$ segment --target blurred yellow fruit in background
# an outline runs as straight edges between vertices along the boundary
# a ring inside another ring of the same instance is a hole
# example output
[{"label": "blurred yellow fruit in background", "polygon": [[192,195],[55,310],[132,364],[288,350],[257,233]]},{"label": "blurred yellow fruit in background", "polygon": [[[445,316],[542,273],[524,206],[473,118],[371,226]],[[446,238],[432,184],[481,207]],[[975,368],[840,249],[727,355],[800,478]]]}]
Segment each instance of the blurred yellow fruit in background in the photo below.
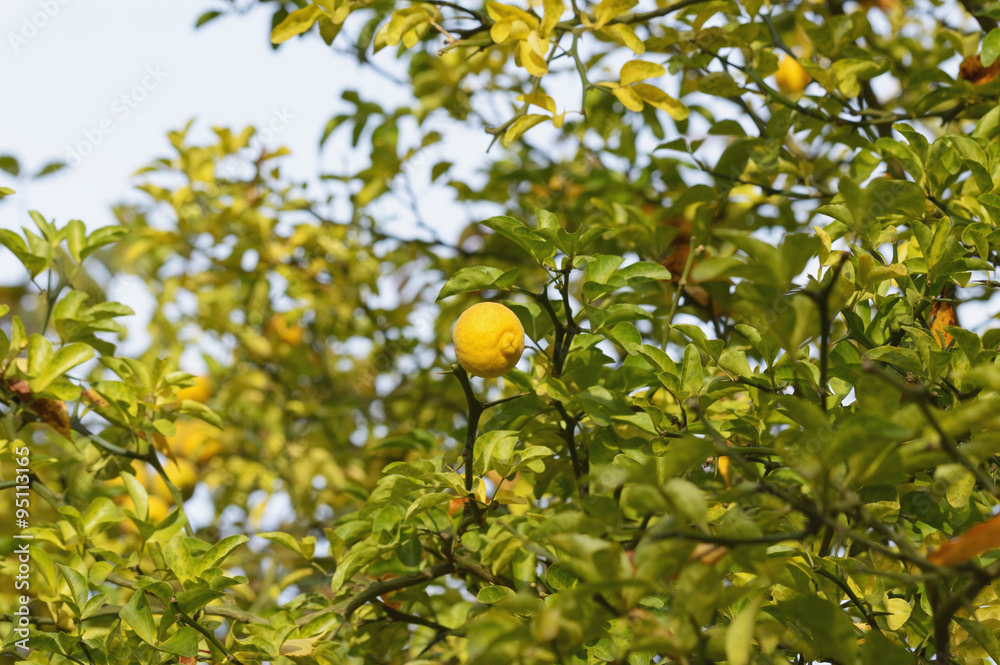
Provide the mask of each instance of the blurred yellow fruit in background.
[{"label": "blurred yellow fruit in background", "polygon": [[[172,483],[179,488],[184,499],[190,498],[198,481],[198,471],[196,465],[188,459],[178,458],[176,462],[167,460],[163,465],[165,472]],[[159,474],[154,472],[150,477],[150,481],[146,486],[155,494],[165,499],[170,500],[172,496],[167,485]]]},{"label": "blurred yellow fruit in background", "polygon": [[[171,504],[161,497],[154,495],[149,495],[147,499],[147,515],[144,521],[142,515],[136,515],[140,520],[151,523],[157,524],[164,520],[170,512],[171,508]],[[136,514],[135,505],[130,495],[125,495],[119,506],[124,510],[130,510]],[[122,522],[122,527],[127,531],[138,534],[138,530],[131,518],[129,518]]]},{"label": "blurred yellow fruit in background", "polygon": [[198,420],[183,420],[175,423],[176,431],[175,435],[167,439],[169,447],[175,456],[181,459],[192,461],[198,465],[203,464],[217,455],[221,449],[221,443],[219,439],[219,431],[213,426]]},{"label": "blurred yellow fruit in background", "polygon": [[302,344],[304,336],[304,330],[301,326],[297,324],[289,326],[285,314],[274,314],[267,323],[266,330],[270,333],[275,334],[278,338],[292,346],[298,346]]},{"label": "blurred yellow fruit in background", "polygon": [[780,91],[785,94],[802,92],[812,79],[809,75],[797,60],[787,55],[785,55],[781,61],[778,69],[775,75],[775,80]]},{"label": "blurred yellow fruit in background", "polygon": [[178,394],[178,401],[187,400],[192,400],[203,403],[207,402],[211,398],[213,385],[210,377],[206,376],[201,376],[195,378],[196,382],[195,385],[181,389]]}]

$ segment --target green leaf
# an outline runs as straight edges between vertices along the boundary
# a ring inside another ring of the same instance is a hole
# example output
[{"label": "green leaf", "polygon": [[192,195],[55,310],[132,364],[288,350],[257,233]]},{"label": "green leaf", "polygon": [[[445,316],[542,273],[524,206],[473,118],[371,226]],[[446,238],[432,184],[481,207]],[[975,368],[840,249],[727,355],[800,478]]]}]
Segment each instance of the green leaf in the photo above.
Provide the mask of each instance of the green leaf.
[{"label": "green leaf", "polygon": [[694,344],[688,344],[685,349],[682,365],[681,378],[681,386],[687,396],[697,395],[700,391],[704,378],[703,368],[700,354],[697,348]]},{"label": "green leaf", "polygon": [[192,400],[182,400],[177,406],[177,412],[198,418],[212,425],[221,430],[223,426],[222,418],[217,414],[208,406],[200,402]]},{"label": "green leaf", "polygon": [[861,648],[862,658],[862,665],[914,665],[915,661],[913,654],[906,649],[892,642],[879,632],[874,630],[866,633],[864,643]]},{"label": "green leaf", "polygon": [[226,594],[222,591],[203,588],[194,588],[177,593],[176,596],[177,603],[181,610],[188,614],[193,614],[210,603],[221,598],[225,597]]},{"label": "green leaf", "polygon": [[20,166],[17,159],[10,155],[2,155],[0,158],[0,170],[4,171],[11,175],[17,177],[20,173]]},{"label": "green leaf", "polygon": [[799,634],[805,641],[816,649],[817,653],[814,657],[818,659],[829,659],[845,663],[855,662],[855,657],[858,652],[857,637],[854,624],[840,608],[816,596],[799,596],[788,600],[779,602],[774,606],[767,606],[764,610],[774,615],[791,629]]},{"label": "green leaf", "polygon": [[31,357],[33,347],[36,354],[43,354],[36,358],[36,364],[34,370],[30,370],[34,377],[28,382],[33,392],[42,392],[54,381],[74,367],[94,357],[94,350],[91,346],[79,342],[66,345],[49,357],[51,353],[51,344],[39,335],[32,335],[29,341],[29,368],[32,364]]},{"label": "green leaf", "polygon": [[194,27],[199,28],[204,25],[222,15],[223,12],[215,10],[203,12],[197,19]]},{"label": "green leaf", "polygon": [[284,547],[302,556],[302,553],[299,542],[296,538],[289,534],[284,532],[266,532],[257,534],[258,537],[268,540]]},{"label": "green leaf", "polygon": [[502,476],[506,476],[513,459],[513,452],[519,438],[519,433],[515,430],[492,430],[481,434],[477,437],[474,447],[474,470],[481,476],[494,469]]},{"label": "green leaf", "polygon": [[605,333],[606,337],[623,347],[629,355],[636,355],[642,343],[641,335],[634,324],[627,322],[623,322],[616,325]]},{"label": "green leaf", "polygon": [[994,631],[984,624],[978,621],[957,616],[952,618],[974,638],[994,662],[1000,662],[1000,640]]},{"label": "green leaf", "polygon": [[13,189],[6,187],[0,187],[0,199],[10,195],[17,194]]},{"label": "green leaf", "polygon": [[40,253],[30,248],[20,236],[7,229],[0,229],[0,243],[8,248],[21,262],[28,270],[33,278],[48,267],[51,256],[50,246],[46,245],[44,250]]},{"label": "green leaf", "polygon": [[980,60],[983,67],[990,67],[997,59],[1000,54],[1000,28],[993,28],[986,36],[983,40]]},{"label": "green leaf", "polygon": [[98,527],[103,524],[116,523],[119,521],[120,517],[113,502],[106,497],[97,497],[87,506],[82,515],[83,526],[87,535],[92,535],[99,531]]},{"label": "green leaf", "polygon": [[128,231],[124,227],[106,226],[95,230],[88,238],[86,245],[80,253],[80,260],[82,261],[100,248],[115,242],[124,236]]},{"label": "green leaf", "polygon": [[444,284],[435,301],[440,301],[454,295],[473,291],[492,290],[507,291],[515,282],[520,271],[516,268],[506,271],[490,266],[473,267],[461,268]]},{"label": "green leaf", "polygon": [[64,229],[64,233],[70,254],[79,264],[82,260],[81,253],[86,245],[86,228],[82,221],[78,220],[71,220]]},{"label": "green leaf", "polygon": [[542,263],[553,256],[557,250],[521,221],[509,216],[496,216],[480,222],[485,226],[508,238],[527,251],[538,261]]},{"label": "green leaf", "polygon": [[33,176],[35,179],[44,177],[62,170],[67,167],[66,163],[59,161],[54,161],[48,163]]},{"label": "green leaf", "polygon": [[60,563],[56,564],[69,585],[77,609],[81,609],[86,605],[89,595],[89,586],[86,577],[74,569]]},{"label": "green leaf", "polygon": [[123,606],[120,615],[122,620],[145,642],[155,646],[157,637],[155,621],[150,607],[145,597],[145,593],[141,591],[135,591],[127,604]]},{"label": "green leaf", "polygon": [[617,271],[614,275],[624,279],[629,286],[650,281],[660,281],[669,280],[671,276],[670,271],[666,268],[658,263],[645,261],[641,261],[629,265]]},{"label": "green leaf", "polygon": [[514,591],[507,587],[495,585],[490,585],[480,589],[477,595],[477,601],[484,604],[492,604],[514,595]]},{"label": "green leaf", "polygon": [[280,44],[295,36],[303,33],[310,29],[319,18],[323,10],[317,5],[311,4],[305,7],[292,12],[278,25],[274,28],[271,34],[271,44]]},{"label": "green leaf", "polygon": [[248,541],[248,537],[244,535],[240,534],[226,537],[214,545],[200,557],[203,571],[213,567],[217,567],[237,549]]},{"label": "green leaf", "polygon": [[410,504],[406,512],[405,521],[409,521],[412,517],[421,513],[434,506],[449,502],[457,496],[453,494],[444,492],[433,492],[421,496]]},{"label": "green leaf", "polygon": [[746,665],[750,662],[752,642],[758,614],[764,598],[759,596],[754,599],[737,614],[731,625],[727,628],[725,636],[725,648],[727,660],[730,665]]},{"label": "green leaf", "polygon": [[701,525],[706,522],[708,511],[708,505],[703,493],[694,484],[679,478],[671,478],[663,487],[664,494],[673,505],[678,514],[686,518],[695,524]]},{"label": "green leaf", "polygon": [[198,647],[201,636],[199,632],[192,628],[185,626],[181,626],[173,635],[156,646],[161,651],[183,657],[196,657],[198,654]]},{"label": "green leaf", "polygon": [[107,593],[101,592],[91,597],[86,601],[81,609],[80,618],[85,619],[91,616],[103,607],[109,602],[110,598]]}]

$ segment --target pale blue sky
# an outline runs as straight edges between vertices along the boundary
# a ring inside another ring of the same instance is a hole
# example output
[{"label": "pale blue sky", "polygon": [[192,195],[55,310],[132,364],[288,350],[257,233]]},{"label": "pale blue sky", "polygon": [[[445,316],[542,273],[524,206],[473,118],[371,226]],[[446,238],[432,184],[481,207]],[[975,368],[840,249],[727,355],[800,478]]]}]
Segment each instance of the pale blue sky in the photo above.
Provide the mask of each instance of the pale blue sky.
[{"label": "pale blue sky", "polygon": [[[360,68],[354,59],[336,53],[315,36],[294,40],[275,53],[268,44],[270,12],[261,10],[242,16],[220,18],[195,31],[194,20],[213,4],[208,0],[172,0],[168,2],[57,0],[4,0],[0,23],[0,153],[12,153],[22,159],[22,170],[33,174],[49,160],[78,161],[74,155],[90,150],[77,167],[44,180],[14,179],[0,172],[0,183],[19,192],[0,206],[0,228],[15,228],[29,222],[26,212],[34,208],[62,223],[80,218],[91,228],[113,222],[110,205],[132,195],[133,172],[154,158],[169,153],[165,133],[196,117],[196,136],[208,137],[210,126],[284,126],[269,143],[289,146],[294,156],[283,161],[284,172],[296,180],[314,180],[320,166],[319,135],[330,116],[350,108],[339,98],[344,89],[361,89],[363,95],[395,106],[407,100],[405,91]],[[480,131],[450,126],[450,139],[434,158],[466,162],[470,168],[482,162],[490,138]],[[322,156],[324,170],[341,170],[345,164],[358,165],[363,157],[347,153],[345,137],[333,137]],[[440,191],[422,204],[432,210],[448,201]],[[455,228],[468,220],[435,218],[444,228]],[[388,49],[378,57],[384,67],[398,66]],[[0,281],[11,275],[0,266]]]}]

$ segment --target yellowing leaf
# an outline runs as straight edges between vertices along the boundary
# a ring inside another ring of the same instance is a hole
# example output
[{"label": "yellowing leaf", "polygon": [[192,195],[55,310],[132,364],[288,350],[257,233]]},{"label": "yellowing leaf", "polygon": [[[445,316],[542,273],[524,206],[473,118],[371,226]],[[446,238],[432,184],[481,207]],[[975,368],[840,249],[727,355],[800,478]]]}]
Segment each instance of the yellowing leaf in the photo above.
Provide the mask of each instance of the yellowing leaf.
[{"label": "yellowing leaf", "polygon": [[660,64],[637,60],[632,60],[624,64],[620,71],[620,85],[626,86],[639,81],[664,75],[666,72],[665,68]]},{"label": "yellowing leaf", "polygon": [[909,618],[912,610],[912,606],[907,600],[900,598],[891,598],[886,601],[886,609],[891,613],[887,618],[887,623],[890,630],[897,630],[904,625]]},{"label": "yellowing leaf", "polygon": [[730,460],[728,456],[722,456],[717,459],[717,466],[718,474],[721,475],[727,488],[731,488],[730,469]]},{"label": "yellowing leaf", "polygon": [[637,55],[642,55],[645,51],[645,47],[644,42],[640,39],[628,24],[617,23],[606,26],[598,31],[630,49]]},{"label": "yellowing leaf", "polygon": [[637,95],[645,102],[667,113],[675,120],[680,121],[686,119],[689,114],[689,110],[683,103],[656,87],[648,84],[640,83],[636,83],[632,87]]},{"label": "yellowing leaf", "polygon": [[310,29],[322,13],[322,9],[318,5],[312,4],[308,6],[291,12],[280,24],[275,27],[271,34],[271,42],[275,44],[279,44]]},{"label": "yellowing leaf", "polygon": [[493,500],[501,505],[512,505],[510,504],[525,505],[528,503],[526,499],[516,494],[513,490],[501,489],[494,494]]},{"label": "yellowing leaf", "polygon": [[990,519],[974,526],[960,536],[945,543],[927,557],[929,561],[938,565],[947,566],[955,565],[969,561],[983,553],[1000,548],[1000,515],[996,515]]},{"label": "yellowing leaf", "polygon": [[873,256],[864,253],[858,257],[859,271],[859,282],[863,287],[868,288],[876,285],[884,281],[897,278],[909,274],[904,264],[895,264],[884,266],[877,264]]},{"label": "yellowing leaf", "polygon": [[632,87],[617,87],[611,89],[612,94],[628,109],[634,111],[641,111],[644,105],[642,100],[636,93]]},{"label": "yellowing leaf", "polygon": [[542,35],[546,37],[552,32],[565,10],[565,6],[563,0],[543,0],[543,18],[539,30]]},{"label": "yellowing leaf", "polygon": [[512,29],[512,21],[502,20],[493,24],[490,33],[491,39],[498,44],[504,43],[508,38]]},{"label": "yellowing leaf", "polygon": [[599,29],[618,16],[629,10],[637,4],[637,0],[602,0],[595,11],[595,21],[594,28]]},{"label": "yellowing leaf", "polygon": [[373,45],[374,52],[378,52],[382,48],[386,46],[395,46],[402,42],[408,48],[414,45],[419,39],[421,32],[416,32],[418,28],[425,29],[427,21],[432,17],[424,7],[408,7],[393,12],[390,22],[382,27],[376,35]]},{"label": "yellowing leaf", "polygon": [[487,2],[487,12],[494,22],[490,32],[492,40],[496,43],[503,43],[510,40],[519,40],[526,39],[531,32],[538,29],[539,25],[538,19],[521,9],[495,2]]},{"label": "yellowing leaf", "polygon": [[954,308],[951,302],[944,300],[939,300],[934,303],[931,309],[929,320],[931,333],[942,349],[946,349],[950,347],[953,341],[953,337],[946,331],[946,327],[957,325]]},{"label": "yellowing leaf", "polygon": [[555,102],[551,97],[544,93],[535,92],[519,96],[517,101],[522,101],[539,107],[553,114],[556,114],[557,110]]},{"label": "yellowing leaf", "polygon": [[[522,40],[518,42],[517,56],[518,64],[523,67],[533,76],[540,77],[548,73],[548,68],[545,59],[528,40]],[[537,33],[530,33],[534,35]]]},{"label": "yellowing leaf", "polygon": [[532,127],[546,120],[547,116],[539,114],[528,114],[517,119],[506,131],[502,140],[502,144],[506,146],[521,136],[526,131]]},{"label": "yellowing leaf", "polygon": [[752,641],[757,617],[763,601],[763,597],[758,596],[739,612],[726,631],[724,643],[727,661],[733,665],[747,665],[750,661],[752,650]]},{"label": "yellowing leaf", "polygon": [[315,637],[306,639],[287,639],[281,646],[279,651],[280,655],[291,658],[303,658],[311,655],[314,651],[315,643],[321,638]]}]

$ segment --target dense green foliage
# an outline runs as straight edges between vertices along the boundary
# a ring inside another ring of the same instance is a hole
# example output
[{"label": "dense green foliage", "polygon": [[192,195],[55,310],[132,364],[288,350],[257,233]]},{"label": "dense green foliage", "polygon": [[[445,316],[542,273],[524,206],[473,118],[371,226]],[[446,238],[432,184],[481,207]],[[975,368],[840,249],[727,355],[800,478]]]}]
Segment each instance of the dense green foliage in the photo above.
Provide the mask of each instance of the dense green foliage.
[{"label": "dense green foliage", "polygon": [[[171,151],[139,174],[143,202],[115,210],[121,225],[88,231],[80,221],[57,226],[38,212],[21,232],[0,230],[0,250],[23,266],[25,282],[5,290],[0,308],[0,505],[13,515],[14,468],[29,447],[32,486],[31,663],[271,662],[276,663],[836,663],[840,664],[977,663],[1000,658],[1000,523],[992,519],[1000,499],[1000,329],[960,326],[956,316],[995,319],[1000,210],[1000,65],[1000,5],[789,3],[719,0],[498,3],[303,0],[271,3],[276,48],[319,38],[389,79],[401,61],[410,103],[387,109],[368,91],[350,92],[321,135],[327,149],[353,147],[371,156],[357,172],[325,173],[326,197],[282,175],[288,152],[255,143],[252,130],[216,129],[212,143],[191,142],[186,129],[169,135]],[[472,379],[452,366],[451,325],[465,308],[484,299],[502,301],[517,313],[530,339],[520,366],[499,380]],[[109,280],[124,273],[139,278],[155,301],[147,351],[136,358],[117,355],[127,308]],[[458,126],[490,132],[498,142],[476,173],[454,164],[447,131]],[[454,239],[421,214],[420,193],[448,194],[472,222]],[[774,82],[780,59],[795,57],[813,80],[804,91]],[[198,470],[196,496],[180,509],[190,488],[169,472],[174,455]],[[13,525],[0,525],[4,578],[17,573]],[[211,370],[199,389],[180,361],[200,352]],[[0,626],[16,626],[17,592],[2,590]],[[405,210],[413,232],[401,234],[389,211]],[[237,20],[213,9],[197,21]]]}]

